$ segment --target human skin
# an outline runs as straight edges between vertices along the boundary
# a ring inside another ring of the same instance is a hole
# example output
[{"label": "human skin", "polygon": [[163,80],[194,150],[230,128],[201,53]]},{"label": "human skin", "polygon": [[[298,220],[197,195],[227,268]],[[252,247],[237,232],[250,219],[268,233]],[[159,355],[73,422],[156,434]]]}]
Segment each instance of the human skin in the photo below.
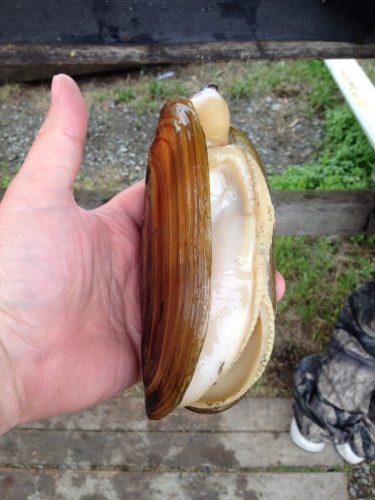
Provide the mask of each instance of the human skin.
[{"label": "human skin", "polygon": [[[53,80],[48,114],[19,172],[8,188],[0,205],[0,378],[1,382],[0,405],[0,435],[20,424],[87,408],[112,397],[141,379],[140,355],[141,329],[139,289],[141,232],[144,198],[144,183],[140,182],[119,194],[106,204],[89,212],[77,206],[72,193],[72,186],[81,165],[87,128],[86,108],[78,85],[67,75],[57,75]],[[284,295],[285,284],[281,275],[276,273],[278,300]]]}]

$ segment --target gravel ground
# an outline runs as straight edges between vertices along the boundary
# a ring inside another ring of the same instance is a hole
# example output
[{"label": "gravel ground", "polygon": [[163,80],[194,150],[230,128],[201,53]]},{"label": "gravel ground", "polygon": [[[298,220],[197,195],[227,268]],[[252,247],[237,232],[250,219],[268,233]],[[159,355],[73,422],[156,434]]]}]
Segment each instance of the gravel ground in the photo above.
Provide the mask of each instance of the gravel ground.
[{"label": "gravel ground", "polygon": [[[86,78],[78,80],[89,108],[89,128],[84,160],[78,182],[82,186],[89,188],[104,187],[118,188],[127,186],[144,177],[148,152],[158,118],[158,112],[137,113],[129,104],[116,104],[113,95],[128,77],[127,73],[109,76]],[[322,121],[319,117],[310,118],[306,116],[302,89],[300,93],[293,92],[289,95],[255,95],[250,98],[230,103],[233,125],[246,131],[258,149],[266,169],[270,173],[281,171],[291,164],[300,164],[316,155],[323,134]],[[49,102],[49,85],[45,83],[0,88],[0,164],[2,168],[0,176],[13,175],[21,164],[44,118]],[[348,468],[350,498],[361,499],[375,498],[375,469],[366,463],[360,466]],[[196,89],[211,79],[211,75],[206,78],[202,67],[188,66],[168,69],[176,72],[177,76],[196,83]],[[160,69],[147,70],[144,76],[138,74],[138,84],[143,78],[149,79],[158,75]]]},{"label": "gravel ground", "polygon": [[[148,152],[158,119],[158,112],[137,113],[130,104],[116,103],[113,98],[115,91],[125,82],[126,74],[99,78],[86,78],[78,80],[89,107],[89,126],[87,143],[80,178],[89,187],[104,185],[113,187],[130,185],[144,176]],[[299,95],[284,96],[270,95],[256,95],[251,98],[230,103],[233,125],[246,131],[258,149],[268,172],[279,172],[289,165],[303,163],[315,153],[322,135],[322,121],[318,118],[308,118],[304,110],[304,105]],[[20,165],[40,126],[48,106],[49,96],[49,87],[46,83],[23,85],[15,91],[1,92],[0,86],[0,161],[4,162],[12,175]],[[176,70],[180,79],[197,81],[196,89],[205,81],[201,67],[196,72],[193,65]],[[157,74],[157,70],[137,79],[137,85],[141,84],[142,78],[148,79]]]}]

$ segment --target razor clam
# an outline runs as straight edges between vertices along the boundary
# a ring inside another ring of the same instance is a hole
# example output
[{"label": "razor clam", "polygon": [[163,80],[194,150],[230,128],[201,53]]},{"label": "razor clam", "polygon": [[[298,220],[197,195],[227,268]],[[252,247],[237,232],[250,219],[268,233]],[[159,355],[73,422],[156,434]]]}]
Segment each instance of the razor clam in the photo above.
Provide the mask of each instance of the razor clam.
[{"label": "razor clam", "polygon": [[274,335],[275,297],[275,283],[272,245],[274,214],[267,183],[258,155],[246,135],[230,127],[229,108],[214,86],[208,86],[189,100],[181,98],[167,102],[162,109],[155,137],[149,153],[146,181],[145,208],[142,247],[142,276],[141,291],[143,335],[142,340],[142,364],[147,415],[153,419],[162,418],[180,405],[198,412],[211,413],[225,410],[241,399],[262,373],[271,354]]}]

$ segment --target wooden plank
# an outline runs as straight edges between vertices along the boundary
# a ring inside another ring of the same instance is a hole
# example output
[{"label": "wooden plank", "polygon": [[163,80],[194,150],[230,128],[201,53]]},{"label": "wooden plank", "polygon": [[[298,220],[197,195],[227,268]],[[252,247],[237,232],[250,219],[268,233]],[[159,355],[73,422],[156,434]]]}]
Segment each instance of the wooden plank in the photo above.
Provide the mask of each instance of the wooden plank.
[{"label": "wooden plank", "polygon": [[167,499],[184,500],[194,499],[217,500],[231,500],[235,498],[254,499],[300,500],[308,496],[309,500],[329,500],[333,499],[348,500],[345,474],[341,472],[317,473],[209,473],[151,473],[67,471],[62,472],[47,470],[34,471],[26,470],[2,469],[0,473],[0,486],[3,500],[49,500],[53,498],[59,500],[84,499],[93,498],[111,500],[125,499],[130,500],[163,500]]},{"label": "wooden plank", "polygon": [[199,2],[143,0],[115,0],[111,2],[60,0],[50,3],[21,0],[16,3],[6,0],[0,16],[0,81],[27,81],[50,77],[57,72],[66,72],[73,75],[85,74],[150,64],[182,63],[236,59],[245,60],[260,58],[346,58],[375,57],[374,5],[372,0],[362,0],[360,8],[350,0],[338,2],[326,2],[290,0],[221,0],[204,0]]},{"label": "wooden plank", "polygon": [[72,0],[56,0],[52,2],[21,0],[3,0],[0,21],[0,43],[44,43],[137,44],[170,44],[239,41],[252,40],[259,41],[341,41],[362,44],[375,41],[374,20],[374,5],[372,0],[361,0],[359,5],[349,0],[337,2],[318,2],[314,0],[252,0],[201,0],[197,2],[188,2],[181,0],[114,0],[110,2],[94,0],[79,2]]},{"label": "wooden plank", "polygon": [[330,191],[280,191],[271,193],[276,212],[276,235],[336,235],[375,234],[375,190],[354,190]]},{"label": "wooden plank", "polygon": [[149,431],[160,432],[228,432],[232,431],[245,432],[288,432],[292,415],[292,401],[288,399],[274,399],[248,398],[243,400],[239,404],[225,412],[213,415],[196,414],[185,409],[179,409],[160,421],[152,421],[147,419],[144,407],[144,401],[142,397],[119,397],[89,410],[74,414],[58,417],[41,422],[24,425],[23,429],[75,430],[94,431],[100,431],[145,432]]},{"label": "wooden plank", "polygon": [[[337,235],[375,234],[375,190],[368,189],[366,190],[332,190],[320,191],[316,190],[306,191],[275,191],[271,193],[276,212],[276,235],[308,235],[312,236]],[[75,194],[76,201],[81,206],[88,209],[94,208],[109,200],[115,195],[117,191],[103,190],[77,190]],[[4,193],[4,190],[0,190],[0,200]]]},{"label": "wooden plank", "polygon": [[375,41],[365,45],[358,45],[345,42],[319,42],[307,41],[302,44],[299,42],[251,41],[241,42],[219,42],[177,45],[173,44],[169,45],[160,44],[156,46],[148,45],[103,45],[43,44],[0,44],[0,65],[6,67],[15,65],[29,67],[42,64],[68,65],[83,67],[89,65],[108,67],[132,67],[140,65],[153,64],[200,62],[205,61],[265,59],[310,57],[323,58],[335,57],[339,58],[356,57],[370,58],[375,56]]},{"label": "wooden plank", "polygon": [[[375,234],[375,190],[364,190],[314,191],[272,191],[272,197],[276,212],[276,235],[309,235],[313,236],[334,235]],[[115,195],[117,191],[103,190],[79,190],[74,193],[78,204],[88,209],[94,208],[109,200]],[[0,190],[0,199],[5,191]]]},{"label": "wooden plank", "polygon": [[359,44],[345,42],[313,41],[306,41],[302,43],[297,41],[261,41],[257,40],[238,42],[216,42],[193,44],[125,45],[47,44],[0,44],[0,82],[9,81],[28,81],[49,78],[60,71],[73,75],[90,74],[117,69],[136,67],[140,65],[220,61],[237,60],[246,61],[256,59],[307,58],[368,58],[375,57],[375,43]]},{"label": "wooden plank", "polygon": [[203,432],[112,432],[33,430],[16,429],[3,436],[0,441],[0,466],[20,465],[45,466],[57,467],[62,464],[68,468],[105,468],[112,467],[135,471],[159,468],[173,470],[180,468],[195,469],[203,466],[217,470],[244,469],[262,467],[296,466],[332,466],[341,465],[342,461],[331,445],[327,446],[323,452],[315,454],[305,452],[295,446],[291,441],[288,433],[272,432],[225,432],[221,433]]}]

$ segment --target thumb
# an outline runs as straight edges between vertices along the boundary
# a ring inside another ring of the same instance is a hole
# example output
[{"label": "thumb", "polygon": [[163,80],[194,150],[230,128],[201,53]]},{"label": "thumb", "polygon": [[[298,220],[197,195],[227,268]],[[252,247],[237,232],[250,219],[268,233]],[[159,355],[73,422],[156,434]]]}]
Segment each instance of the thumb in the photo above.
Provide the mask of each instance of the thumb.
[{"label": "thumb", "polygon": [[87,114],[82,95],[76,83],[67,75],[61,74],[53,77],[51,91],[51,104],[46,118],[15,180],[17,185],[21,185],[28,190],[31,187],[38,190],[64,190],[71,189],[81,165],[87,129]]}]

